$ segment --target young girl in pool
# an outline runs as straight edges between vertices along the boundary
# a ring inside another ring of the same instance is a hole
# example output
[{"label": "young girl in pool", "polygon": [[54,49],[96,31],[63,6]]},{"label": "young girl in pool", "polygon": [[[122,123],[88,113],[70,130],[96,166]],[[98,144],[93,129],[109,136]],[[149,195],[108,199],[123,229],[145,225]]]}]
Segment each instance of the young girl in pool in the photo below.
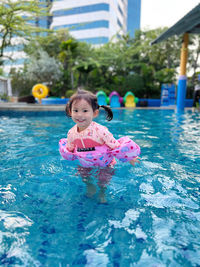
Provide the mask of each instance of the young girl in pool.
[{"label": "young girl in pool", "polygon": [[116,140],[107,128],[93,121],[93,119],[98,116],[100,107],[104,108],[107,114],[107,119],[108,121],[112,120],[113,116],[112,110],[106,106],[99,106],[95,95],[88,91],[82,90],[78,90],[70,99],[66,107],[66,115],[72,118],[76,125],[69,130],[67,137],[67,139],[61,139],[59,143],[59,150],[64,159],[71,160],[79,159],[80,164],[85,167],[96,166],[114,166],[116,163],[115,157],[119,159],[123,162],[129,161],[130,164],[134,166],[137,161],[138,163],[138,156],[140,153],[140,147],[130,139],[127,137],[123,137],[118,140]]},{"label": "young girl in pool", "polygon": [[[106,201],[105,193],[106,187],[114,173],[113,167],[116,163],[114,156],[123,161],[129,161],[133,167],[137,161],[138,163],[138,156],[140,153],[140,147],[127,137],[123,137],[118,140],[116,140],[107,128],[93,121],[98,115],[100,106],[98,105],[96,96],[90,92],[83,90],[78,90],[70,99],[66,107],[66,115],[72,118],[72,120],[77,124],[68,131],[67,139],[61,139],[59,143],[59,149],[60,153],[65,159],[70,160],[78,159],[82,166],[78,166],[78,172],[81,176],[83,181],[86,185],[86,195],[91,198],[96,192],[96,187],[93,183],[92,176],[97,177],[98,181],[98,185],[100,189],[99,196],[100,203],[105,203]],[[112,110],[106,106],[101,106],[107,112],[107,120],[112,120],[113,116]],[[105,167],[103,168],[93,169],[92,166]]]}]

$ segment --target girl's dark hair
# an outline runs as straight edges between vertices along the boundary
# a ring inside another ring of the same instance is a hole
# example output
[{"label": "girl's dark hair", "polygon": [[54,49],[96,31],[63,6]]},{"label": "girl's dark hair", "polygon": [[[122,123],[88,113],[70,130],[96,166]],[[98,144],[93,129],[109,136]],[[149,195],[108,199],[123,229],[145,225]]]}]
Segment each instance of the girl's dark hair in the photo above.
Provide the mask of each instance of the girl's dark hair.
[{"label": "girl's dark hair", "polygon": [[89,105],[91,105],[93,112],[97,110],[99,110],[100,107],[104,108],[104,109],[107,114],[106,119],[109,121],[111,121],[113,117],[113,113],[111,109],[107,106],[103,105],[99,106],[96,95],[88,91],[80,89],[78,89],[76,93],[71,96],[69,101],[66,106],[65,111],[67,116],[70,117],[71,117],[71,113],[72,105],[74,101],[81,100],[83,99],[88,102]]}]

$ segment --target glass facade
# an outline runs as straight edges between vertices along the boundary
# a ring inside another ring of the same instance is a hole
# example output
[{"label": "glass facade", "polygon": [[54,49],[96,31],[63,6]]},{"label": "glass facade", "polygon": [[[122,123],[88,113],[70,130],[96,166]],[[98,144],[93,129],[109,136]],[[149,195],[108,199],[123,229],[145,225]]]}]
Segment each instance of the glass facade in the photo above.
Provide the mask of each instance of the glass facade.
[{"label": "glass facade", "polygon": [[26,59],[24,58],[18,58],[20,59],[10,60],[6,60],[4,61],[4,65],[20,65],[25,63]]},{"label": "glass facade", "polygon": [[59,16],[74,15],[78,15],[78,14],[94,12],[99,11],[109,11],[109,5],[107,4],[102,3],[102,4],[89,5],[85,6],[78,7],[74,8],[67,9],[54,11],[52,12],[53,16]]},{"label": "glass facade", "polygon": [[127,19],[127,32],[131,35],[129,36],[134,37],[135,30],[136,30],[140,29],[141,11],[141,0],[128,0]]},{"label": "glass facade", "polygon": [[[44,28],[50,28],[56,30],[67,28],[73,37],[78,40],[87,42],[94,45],[101,45],[107,43],[114,36],[119,38],[128,31],[133,38],[134,34],[134,31],[140,27],[141,0],[112,0],[106,1],[92,0],[94,1],[86,0],[76,0],[76,2],[67,0],[40,0],[42,6],[49,6],[51,3],[50,13],[53,15],[48,17],[38,18],[33,21],[28,21],[36,26]],[[23,44],[16,44],[16,45],[6,48],[6,53],[18,53],[23,51]],[[23,64],[25,59],[24,58],[19,58],[14,61],[6,60],[3,65]]]},{"label": "glass facade", "polygon": [[[126,28],[127,0],[122,1],[120,0],[101,1],[97,0],[90,1],[84,0],[77,0],[75,4],[73,1],[63,0],[54,1],[52,7],[51,12],[53,15],[52,21],[51,28],[56,30],[63,28],[68,28],[73,37],[80,41],[84,40],[95,45],[103,44],[109,41],[112,37],[117,35],[117,34],[121,35],[126,33]],[[102,43],[100,42],[102,39]]]},{"label": "glass facade", "polygon": [[79,39],[80,41],[85,42],[92,44],[103,44],[108,43],[109,40],[108,37],[96,37],[92,38],[87,38]]},{"label": "glass facade", "polygon": [[101,21],[96,21],[80,23],[69,24],[65,25],[55,26],[54,29],[55,30],[66,28],[67,28],[71,31],[80,30],[88,29],[103,28],[101,27],[106,28],[110,27],[109,26],[109,21],[103,20],[99,20]]}]

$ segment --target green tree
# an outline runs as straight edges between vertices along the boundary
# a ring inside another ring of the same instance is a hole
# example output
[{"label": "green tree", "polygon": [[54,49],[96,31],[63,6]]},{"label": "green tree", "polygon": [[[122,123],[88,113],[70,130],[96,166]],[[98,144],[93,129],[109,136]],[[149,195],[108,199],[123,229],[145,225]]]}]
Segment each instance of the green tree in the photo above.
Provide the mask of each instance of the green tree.
[{"label": "green tree", "polygon": [[144,63],[146,59],[149,63],[154,65],[155,70],[160,70],[162,67],[170,69],[179,66],[180,58],[180,50],[182,39],[181,37],[173,36],[162,42],[151,46],[151,42],[155,39],[164,31],[168,28],[159,28],[155,30],[143,31],[137,31],[135,37],[134,42],[140,49],[140,59],[144,61]]},{"label": "green tree", "polygon": [[62,29],[54,31],[50,31],[45,35],[34,35],[30,38],[29,42],[24,45],[24,49],[25,53],[29,56],[38,56],[38,51],[42,50],[47,52],[50,57],[58,58],[61,51],[61,44],[62,42],[72,38],[67,29]]},{"label": "green tree", "polygon": [[[41,58],[41,51],[47,55],[53,60],[57,62],[58,63],[55,64],[60,65],[55,68],[60,71],[61,69],[61,75],[58,81],[53,80],[52,84],[50,91],[50,94],[54,96],[61,96],[65,95],[66,90],[71,88],[71,86],[69,86],[70,80],[70,75],[68,75],[64,69],[64,65],[61,61],[59,56],[62,51],[61,47],[61,43],[66,41],[72,38],[68,31],[65,29],[61,30],[48,32],[48,34],[43,36],[32,36],[31,40],[25,45],[24,50],[30,60],[34,58],[39,59]],[[51,77],[49,77],[48,81],[52,81]],[[47,62],[44,62],[45,66],[47,66]],[[27,71],[27,75],[29,78],[29,74]]]},{"label": "green tree", "polygon": [[59,81],[62,75],[61,65],[60,62],[53,57],[50,57],[46,51],[42,50],[38,51],[39,55],[38,59],[34,56],[30,58],[28,63],[27,66],[27,72],[29,76],[30,80],[37,80],[39,84],[40,83],[44,83],[45,82],[50,88],[58,81]]},{"label": "green tree", "polygon": [[73,38],[71,38],[67,40],[62,42],[60,46],[61,50],[61,51],[59,54],[59,58],[63,65],[65,73],[65,78],[69,77],[68,78],[70,79],[70,83],[72,90],[74,87],[74,79],[73,66],[75,63],[75,59],[78,52],[78,41],[77,41]]},{"label": "green tree", "polygon": [[[51,91],[53,95],[62,96],[68,91],[76,89],[78,86],[82,86],[94,92],[102,89],[108,94],[114,90],[118,91],[122,97],[128,91],[132,91],[138,97],[147,97],[159,98],[162,83],[175,83],[180,60],[181,37],[173,37],[161,43],[152,46],[150,43],[162,33],[163,29],[158,29],[151,31],[138,31],[133,39],[129,35],[122,36],[121,40],[115,42],[111,42],[99,47],[93,47],[86,43],[77,41],[65,30],[53,32],[49,32],[46,36],[34,36],[25,49],[30,58],[35,58],[35,66],[39,62],[38,66],[40,66],[37,72],[40,76],[39,80],[51,80],[51,75],[48,76],[48,61],[53,60],[57,65],[54,64],[54,69],[61,70],[62,74],[59,79],[55,79]],[[188,67],[194,66],[195,73],[197,72],[199,51],[198,46],[189,53]],[[28,72],[26,67],[25,69],[26,77],[33,80],[32,71]],[[46,60],[41,60],[40,51],[46,52]],[[40,69],[46,69],[46,74],[41,75]],[[191,44],[196,41],[191,37]]]},{"label": "green tree", "polygon": [[[15,1],[11,0],[1,0],[0,7],[0,26],[1,24],[0,31],[1,40],[0,53],[0,58],[2,62],[4,53],[6,47],[14,45],[12,41],[14,37],[19,37],[23,39],[21,40],[26,40],[30,38],[33,34],[38,33],[45,30],[40,28],[35,25],[29,21],[37,21],[38,18],[47,15],[47,9],[41,3],[39,0],[32,0],[28,1],[18,0]],[[23,16],[24,13],[27,16]]]},{"label": "green tree", "polygon": [[156,45],[150,45],[152,41],[158,37],[164,29],[156,29],[158,30],[142,31],[136,31],[135,38],[129,41],[129,54],[132,64],[129,64],[129,75],[138,76],[138,75],[142,78],[142,82],[137,78],[140,87],[143,83],[143,87],[138,90],[136,89],[139,97],[149,96],[150,97],[160,97],[161,84],[166,82],[171,83],[175,81],[176,73],[176,69],[179,64],[180,52],[180,47],[181,39],[176,37]]},{"label": "green tree", "polygon": [[[66,41],[63,41],[60,46],[61,47],[61,51],[59,54],[59,58],[62,63],[63,63],[64,71],[65,82],[66,88],[70,89],[74,89],[78,86],[83,85],[82,82],[81,76],[85,73],[89,74],[90,70],[93,66],[95,62],[91,60],[93,52],[93,50],[90,45],[84,42],[79,42],[73,38],[71,38]],[[85,76],[86,80],[87,82],[87,78]],[[88,84],[86,82],[84,85]],[[71,88],[68,87],[70,86]]]},{"label": "green tree", "polygon": [[12,70],[11,68],[10,75],[12,87],[12,91],[15,96],[24,96],[31,95],[31,91],[33,86],[39,81],[35,80],[31,80],[29,76],[27,76],[27,71],[25,67],[23,70],[17,70],[13,68]]},{"label": "green tree", "polygon": [[189,90],[195,89],[194,88],[197,79],[197,75],[198,69],[200,72],[200,35],[193,35],[195,34],[191,35],[190,34],[189,39],[190,41],[188,49],[189,51],[188,55],[188,59],[187,70],[190,71],[191,75],[191,79],[190,79],[188,84]]}]

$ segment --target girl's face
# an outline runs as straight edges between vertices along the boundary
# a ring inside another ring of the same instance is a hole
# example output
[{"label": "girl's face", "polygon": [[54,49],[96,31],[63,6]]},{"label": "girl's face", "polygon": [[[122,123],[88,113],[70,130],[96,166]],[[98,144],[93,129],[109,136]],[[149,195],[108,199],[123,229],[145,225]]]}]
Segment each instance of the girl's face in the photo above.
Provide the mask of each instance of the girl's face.
[{"label": "girl's face", "polygon": [[98,116],[99,111],[97,110],[93,111],[92,107],[91,106],[86,100],[82,99],[80,100],[75,101],[72,103],[71,114],[72,120],[77,124],[79,132],[85,130],[90,124],[95,117]]}]

